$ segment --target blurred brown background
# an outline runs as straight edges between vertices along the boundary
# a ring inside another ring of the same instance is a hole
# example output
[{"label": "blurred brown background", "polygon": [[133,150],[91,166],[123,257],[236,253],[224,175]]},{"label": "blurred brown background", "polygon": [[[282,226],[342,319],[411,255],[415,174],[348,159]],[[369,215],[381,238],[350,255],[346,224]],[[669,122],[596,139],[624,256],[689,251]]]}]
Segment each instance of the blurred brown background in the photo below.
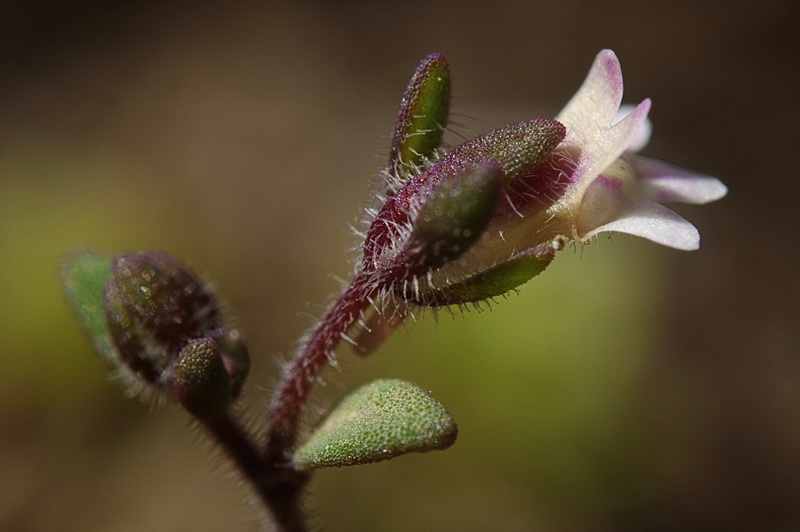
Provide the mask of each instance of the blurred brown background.
[{"label": "blurred brown background", "polygon": [[344,371],[331,373],[314,406],[320,409],[346,390],[378,377],[406,378],[432,390],[460,421],[460,439],[451,450],[358,468],[320,472],[308,500],[320,530],[578,531],[800,530],[800,288],[798,124],[800,4],[792,1],[730,2],[539,1],[527,2],[120,2],[36,0],[0,3],[0,462],[0,530],[7,531],[257,530],[257,515],[247,503],[247,490],[175,406],[155,409],[124,399],[71,321],[55,279],[59,257],[79,246],[111,252],[167,249],[213,279],[234,320],[249,336],[256,366],[244,400],[257,424],[281,358],[310,321],[299,314],[314,312],[339,285],[325,274],[347,277],[354,238],[346,228],[369,198],[369,184],[382,164],[401,92],[416,63],[428,52],[444,51],[452,63],[457,121],[469,125],[468,137],[521,118],[555,115],[579,85],[599,48],[613,48],[622,61],[629,103],[652,97],[655,135],[644,153],[721,178],[731,188],[728,198],[706,207],[679,209],[702,230],[702,250],[685,254],[621,236],[563,254],[546,274],[489,312],[419,322],[367,361],[340,350]]}]

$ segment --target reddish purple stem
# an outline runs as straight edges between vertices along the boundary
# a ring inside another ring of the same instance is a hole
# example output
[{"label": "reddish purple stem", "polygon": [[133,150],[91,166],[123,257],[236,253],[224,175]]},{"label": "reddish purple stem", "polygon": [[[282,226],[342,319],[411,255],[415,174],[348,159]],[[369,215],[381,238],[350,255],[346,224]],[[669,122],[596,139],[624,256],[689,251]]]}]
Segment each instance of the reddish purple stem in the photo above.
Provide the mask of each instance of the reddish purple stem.
[{"label": "reddish purple stem", "polygon": [[308,395],[325,366],[331,359],[342,337],[370,304],[370,298],[378,292],[378,285],[368,282],[367,276],[363,274],[357,275],[337,301],[329,307],[315,328],[302,344],[290,365],[286,368],[272,402],[269,422],[266,455],[269,462],[280,464],[289,459],[297,438],[299,418]]}]

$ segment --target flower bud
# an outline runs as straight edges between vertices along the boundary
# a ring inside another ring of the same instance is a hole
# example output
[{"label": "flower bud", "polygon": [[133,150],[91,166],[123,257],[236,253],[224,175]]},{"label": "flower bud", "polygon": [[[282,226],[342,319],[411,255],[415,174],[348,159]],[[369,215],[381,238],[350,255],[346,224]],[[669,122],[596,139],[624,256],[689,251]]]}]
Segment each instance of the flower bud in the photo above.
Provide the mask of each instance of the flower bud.
[{"label": "flower bud", "polygon": [[141,378],[152,383],[157,382],[162,374],[171,364],[177,354],[190,339],[218,334],[221,321],[217,304],[212,294],[194,272],[173,257],[159,252],[122,254],[114,260],[111,278],[105,289],[104,303],[108,328],[123,362]]},{"label": "flower bud", "polygon": [[417,68],[404,93],[393,136],[389,164],[389,171],[392,177],[401,177],[408,169],[422,165],[433,153],[440,143],[449,114],[450,78],[446,57],[440,53],[434,53],[427,56]]},{"label": "flower bud", "polygon": [[461,175],[445,180],[428,195],[415,218],[412,231],[402,256],[408,267],[408,275],[418,275],[439,267],[458,258],[480,237],[493,215],[503,180],[503,172],[497,164],[486,162],[478,165]]},{"label": "flower bud", "polygon": [[232,396],[229,376],[216,342],[211,338],[191,339],[178,354],[172,373],[172,388],[176,401],[195,417],[202,420],[216,419],[227,410],[230,405]]}]

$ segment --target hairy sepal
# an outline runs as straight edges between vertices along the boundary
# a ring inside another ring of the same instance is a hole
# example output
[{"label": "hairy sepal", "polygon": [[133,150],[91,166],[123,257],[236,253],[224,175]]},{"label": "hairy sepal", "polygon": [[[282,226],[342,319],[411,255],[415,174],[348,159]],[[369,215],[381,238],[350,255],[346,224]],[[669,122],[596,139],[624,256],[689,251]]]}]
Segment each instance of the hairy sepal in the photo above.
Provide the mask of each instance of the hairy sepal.
[{"label": "hairy sepal", "polygon": [[422,166],[433,156],[435,151],[440,145],[449,114],[450,90],[450,75],[446,57],[440,53],[432,53],[422,60],[411,79],[404,93],[398,115],[392,140],[388,171],[391,181],[387,188],[388,194],[392,195],[408,175],[413,175],[416,169]]},{"label": "hairy sepal", "polygon": [[484,161],[463,173],[450,179],[445,180],[428,195],[414,220],[410,236],[400,258],[407,266],[406,277],[425,273],[455,260],[465,253],[480,237],[488,225],[495,211],[503,181],[503,173],[499,165],[491,161]]},{"label": "hairy sepal", "polygon": [[557,251],[564,247],[564,239],[560,237],[553,240],[550,244],[530,249],[514,256],[510,259],[483,272],[472,276],[462,281],[437,289],[420,290],[412,294],[403,293],[402,296],[417,305],[435,307],[473,303],[501,296],[529,281],[534,277],[543,272],[552,261]]}]

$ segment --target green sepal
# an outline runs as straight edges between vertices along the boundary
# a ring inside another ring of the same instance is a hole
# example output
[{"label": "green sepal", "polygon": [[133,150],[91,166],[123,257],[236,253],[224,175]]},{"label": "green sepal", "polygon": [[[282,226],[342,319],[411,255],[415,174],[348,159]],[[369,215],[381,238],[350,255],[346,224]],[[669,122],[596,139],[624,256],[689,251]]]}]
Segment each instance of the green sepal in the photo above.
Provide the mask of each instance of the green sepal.
[{"label": "green sepal", "polygon": [[482,162],[460,175],[444,181],[426,197],[413,223],[413,229],[403,255],[407,263],[409,275],[418,275],[440,267],[458,258],[470,248],[480,237],[488,225],[495,211],[503,180],[503,173],[499,166],[491,162]]},{"label": "green sepal", "polygon": [[445,408],[427,392],[415,384],[399,380],[389,379],[375,381],[355,391],[343,399],[332,411],[306,442],[294,453],[293,466],[301,470],[357,465],[382,461],[407,453],[446,449],[455,442],[457,435],[457,425]]},{"label": "green sepal", "polygon": [[118,367],[119,363],[116,350],[106,324],[103,300],[105,287],[112,275],[112,259],[90,251],[76,253],[66,258],[61,267],[60,278],[68,301],[72,307],[80,326],[90,337],[96,350],[107,363],[114,367]]},{"label": "green sepal", "polygon": [[553,259],[557,250],[563,249],[564,239],[560,237],[555,239],[551,244],[530,249],[481,273],[477,274],[462,281],[442,288],[421,291],[418,296],[414,298],[413,303],[423,306],[430,306],[434,307],[452,305],[457,305],[481,301],[502,295],[522,285],[545,270]]},{"label": "green sepal", "polygon": [[440,53],[432,53],[422,60],[411,79],[403,96],[392,141],[389,164],[389,171],[394,178],[403,173],[404,169],[419,166],[429,159],[440,144],[449,113],[450,89],[450,75],[446,57]]}]

